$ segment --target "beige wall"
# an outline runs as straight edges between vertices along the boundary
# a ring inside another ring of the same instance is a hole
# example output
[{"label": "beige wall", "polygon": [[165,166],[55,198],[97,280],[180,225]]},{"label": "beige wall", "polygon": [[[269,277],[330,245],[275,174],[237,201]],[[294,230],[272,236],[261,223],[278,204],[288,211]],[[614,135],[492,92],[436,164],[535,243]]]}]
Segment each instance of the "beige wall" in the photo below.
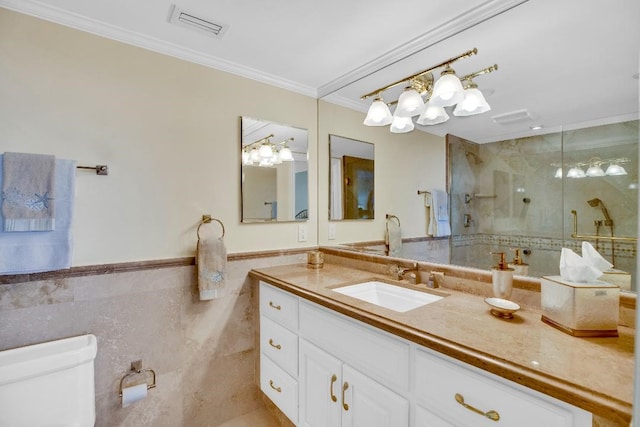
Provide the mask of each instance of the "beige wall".
[{"label": "beige wall", "polygon": [[[220,219],[226,227],[226,244],[230,253],[317,245],[315,213],[307,223],[308,242],[298,243],[297,223],[240,225],[239,154],[240,116],[245,115],[308,129],[310,153],[316,152],[317,103],[315,99],[201,66],[77,31],[0,8],[0,151],[38,152],[75,159],[82,165],[109,164],[109,177],[97,177],[91,172],[78,172],[74,229],[75,241],[73,266],[191,256],[195,251],[196,227],[203,213]],[[310,163],[310,212],[316,212],[316,163]],[[261,238],[253,238],[258,230]]]},{"label": "beige wall", "polygon": [[[361,125],[366,114],[325,102],[319,101],[318,157],[319,167],[318,185],[319,229],[318,236],[320,245],[333,245],[338,243],[380,240],[384,238],[385,214],[395,214],[401,221],[401,230],[403,238],[427,236],[426,213],[423,196],[417,194],[417,190],[445,189],[445,139],[419,131],[403,134],[391,134],[388,127],[368,127]],[[336,240],[328,240],[329,214],[329,150],[328,146],[330,134],[373,143],[375,147],[375,220],[330,221],[336,228]]]}]

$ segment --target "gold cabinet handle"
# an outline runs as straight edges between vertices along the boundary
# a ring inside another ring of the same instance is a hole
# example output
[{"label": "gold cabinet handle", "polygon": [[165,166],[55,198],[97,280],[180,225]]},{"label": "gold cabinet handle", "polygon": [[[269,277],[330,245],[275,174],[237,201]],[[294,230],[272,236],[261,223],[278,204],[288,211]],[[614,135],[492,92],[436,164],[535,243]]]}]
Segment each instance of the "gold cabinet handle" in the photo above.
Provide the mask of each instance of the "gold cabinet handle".
[{"label": "gold cabinet handle", "polygon": [[348,382],[344,382],[342,389],[342,405],[344,410],[347,411],[349,410],[349,406],[345,401],[345,393],[349,386]]},{"label": "gold cabinet handle", "polygon": [[281,349],[281,345],[279,344],[274,344],[273,339],[269,339],[269,344],[273,347],[279,350]]},{"label": "gold cabinet handle", "polygon": [[487,411],[489,412],[484,412],[464,402],[464,398],[461,394],[457,393],[455,395],[455,400],[461,405],[465,408],[470,410],[491,420],[496,422],[500,420],[500,416],[498,412],[493,410]]},{"label": "gold cabinet handle", "polygon": [[277,310],[281,310],[281,306],[279,305],[275,305],[271,300],[269,303],[269,306]]},{"label": "gold cabinet handle", "polygon": [[330,393],[331,399],[333,402],[337,402],[337,398],[334,393],[333,390],[333,386],[336,381],[337,381],[337,377],[334,373],[331,378],[330,389]]},{"label": "gold cabinet handle", "polygon": [[270,387],[276,391],[276,392],[280,393],[282,391],[281,387],[278,387],[274,386],[274,384],[273,380],[270,380],[269,383]]}]

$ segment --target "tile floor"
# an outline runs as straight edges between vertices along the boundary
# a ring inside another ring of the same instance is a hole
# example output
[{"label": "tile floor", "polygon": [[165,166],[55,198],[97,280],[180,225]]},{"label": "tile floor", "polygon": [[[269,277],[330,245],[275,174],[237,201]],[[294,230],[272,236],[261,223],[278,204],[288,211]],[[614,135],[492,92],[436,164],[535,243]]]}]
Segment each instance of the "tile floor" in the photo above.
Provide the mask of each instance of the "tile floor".
[{"label": "tile floor", "polygon": [[259,409],[243,416],[237,417],[218,426],[219,427],[280,427],[281,425],[273,415],[266,409]]}]

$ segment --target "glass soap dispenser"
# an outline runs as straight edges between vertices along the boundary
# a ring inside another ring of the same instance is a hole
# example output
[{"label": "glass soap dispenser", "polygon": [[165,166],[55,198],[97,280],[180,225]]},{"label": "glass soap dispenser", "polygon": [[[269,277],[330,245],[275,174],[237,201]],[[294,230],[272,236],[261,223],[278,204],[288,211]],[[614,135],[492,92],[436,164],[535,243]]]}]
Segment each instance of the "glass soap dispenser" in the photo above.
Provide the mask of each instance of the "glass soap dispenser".
[{"label": "glass soap dispenser", "polygon": [[510,298],[512,291],[514,269],[509,267],[505,259],[505,252],[491,252],[491,254],[500,256],[500,260],[497,265],[492,267],[492,277],[493,293],[494,297],[508,300]]}]

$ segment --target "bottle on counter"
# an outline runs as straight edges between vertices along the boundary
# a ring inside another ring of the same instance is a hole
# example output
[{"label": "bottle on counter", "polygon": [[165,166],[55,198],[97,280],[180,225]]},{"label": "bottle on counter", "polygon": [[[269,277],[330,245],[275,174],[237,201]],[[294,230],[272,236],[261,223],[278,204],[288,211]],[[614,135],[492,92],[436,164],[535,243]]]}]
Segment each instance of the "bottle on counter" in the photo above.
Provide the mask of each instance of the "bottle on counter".
[{"label": "bottle on counter", "polygon": [[492,277],[493,293],[494,297],[508,300],[510,298],[512,291],[514,269],[509,267],[506,261],[504,252],[491,252],[491,254],[500,256],[500,260],[496,266],[492,267]]},{"label": "bottle on counter", "polygon": [[527,276],[529,272],[529,265],[523,261],[520,255],[520,248],[510,249],[515,252],[514,258],[508,265],[508,267],[514,269],[514,275],[520,275]]}]

